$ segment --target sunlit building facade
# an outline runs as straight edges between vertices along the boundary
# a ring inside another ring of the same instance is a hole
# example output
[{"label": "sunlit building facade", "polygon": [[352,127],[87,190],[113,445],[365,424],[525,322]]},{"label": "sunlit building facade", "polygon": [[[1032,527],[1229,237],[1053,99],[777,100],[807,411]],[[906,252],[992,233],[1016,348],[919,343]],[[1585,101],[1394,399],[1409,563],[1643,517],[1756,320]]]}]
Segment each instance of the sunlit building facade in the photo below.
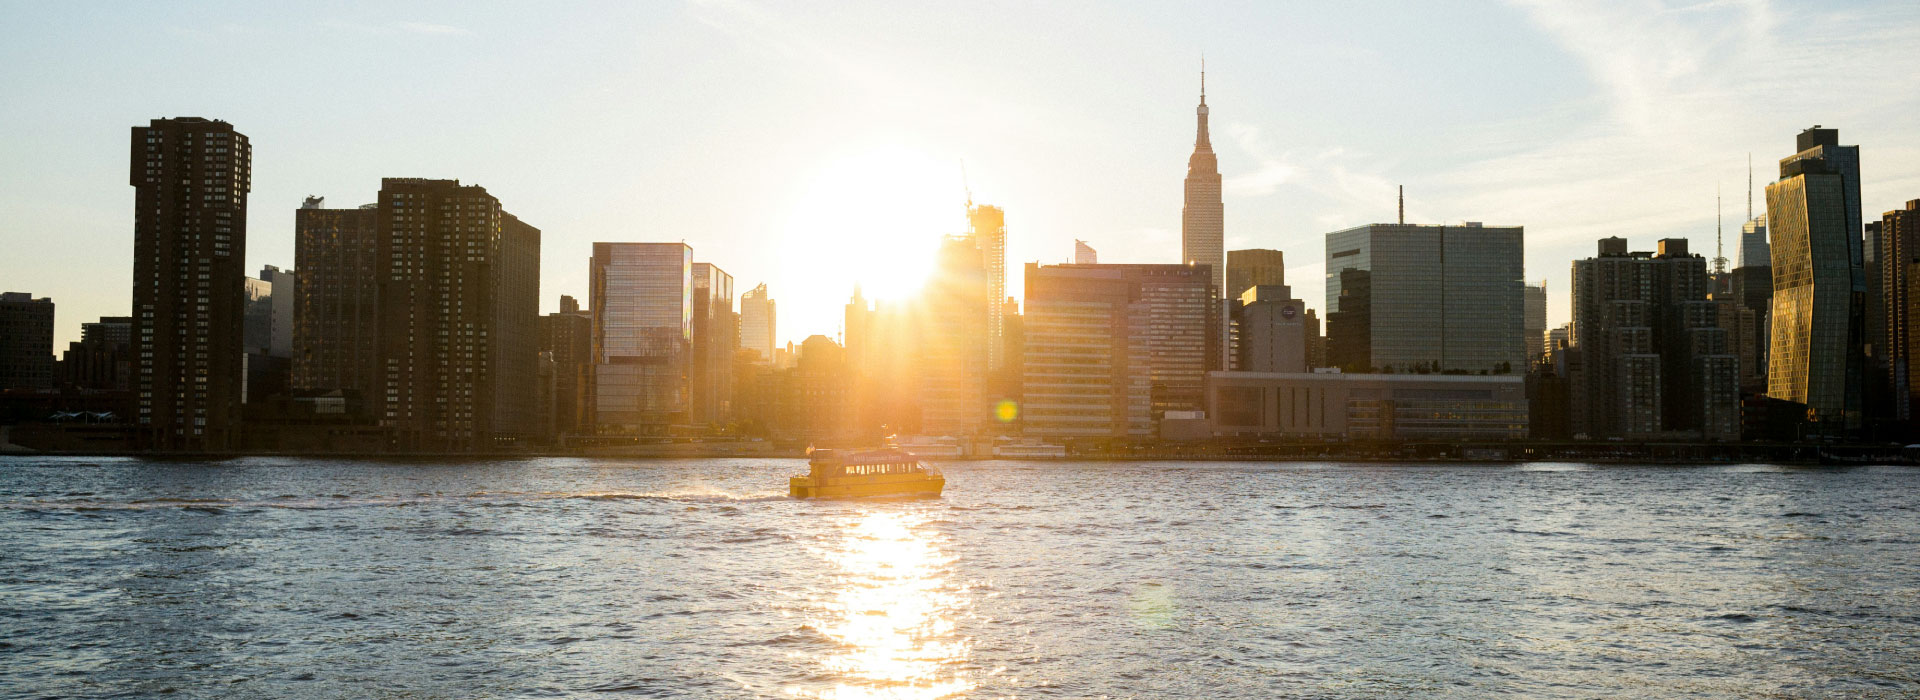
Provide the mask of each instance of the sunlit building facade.
[{"label": "sunlit building facade", "polygon": [[1202,268],[1180,265],[1030,265],[1026,272],[1022,416],[1027,434],[1058,437],[1075,436],[1137,437],[1154,434],[1157,422],[1167,411],[1203,411],[1205,378],[1212,356],[1218,352],[1212,330],[1220,326],[1210,275]]},{"label": "sunlit building facade", "polygon": [[591,261],[589,306],[593,321],[593,348],[594,375],[591,404],[596,431],[602,434],[667,434],[675,425],[687,425],[692,407],[691,365],[692,322],[694,298],[692,249],[684,243],[596,243]]},{"label": "sunlit building facade", "polygon": [[1284,255],[1282,251],[1266,249],[1245,249],[1226,252],[1225,296],[1230,299],[1239,299],[1248,288],[1258,285],[1280,286],[1286,285]]},{"label": "sunlit building facade", "polygon": [[1837,130],[1816,128],[1803,131],[1798,138],[1799,152],[1780,162],[1780,180],[1766,187],[1772,274],[1768,397],[1807,405],[1808,414],[1822,432],[1858,428],[1862,421],[1862,387],[1866,371],[1864,356],[1866,276],[1864,271],[1857,146],[1838,146]]},{"label": "sunlit building facade", "polygon": [[732,276],[711,263],[694,263],[692,267],[693,288],[691,361],[692,417],[696,424],[723,427],[728,420],[731,397],[731,369],[734,354],[739,347],[739,320],[735,312],[734,281]]},{"label": "sunlit building facade", "polygon": [[777,321],[777,309],[775,301],[770,296],[766,284],[762,283],[739,296],[741,330],[740,335],[741,348],[753,351],[761,363],[773,364],[775,357]]},{"label": "sunlit building facade", "polygon": [[986,364],[989,371],[999,370],[1006,361],[1005,333],[1006,321],[1004,302],[1006,298],[1006,257],[1007,235],[1004,211],[998,206],[968,204],[969,235],[979,252],[985,287],[985,334]]}]

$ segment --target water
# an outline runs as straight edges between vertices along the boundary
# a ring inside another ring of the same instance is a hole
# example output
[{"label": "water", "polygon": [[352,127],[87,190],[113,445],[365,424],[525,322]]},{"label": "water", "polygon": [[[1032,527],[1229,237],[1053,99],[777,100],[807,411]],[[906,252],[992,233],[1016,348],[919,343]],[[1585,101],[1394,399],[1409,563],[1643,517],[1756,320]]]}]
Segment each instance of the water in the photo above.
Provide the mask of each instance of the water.
[{"label": "water", "polygon": [[1677,697],[1911,697],[1920,693],[1920,469],[1832,469],[1258,464],[997,463],[949,465],[946,498],[919,502],[799,502],[784,497],[784,479],[800,462],[549,459],[464,464],[251,459],[209,464],[0,457],[0,696],[393,698],[657,696],[885,698],[986,697]]}]

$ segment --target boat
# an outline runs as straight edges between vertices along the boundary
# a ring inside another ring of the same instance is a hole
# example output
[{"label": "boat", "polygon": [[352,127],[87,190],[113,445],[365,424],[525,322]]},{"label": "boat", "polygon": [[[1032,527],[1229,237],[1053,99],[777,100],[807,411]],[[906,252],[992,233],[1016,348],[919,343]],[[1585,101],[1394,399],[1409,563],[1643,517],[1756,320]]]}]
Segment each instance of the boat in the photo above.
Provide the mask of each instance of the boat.
[{"label": "boat", "polygon": [[898,449],[881,449],[867,451],[843,452],[832,450],[810,450],[809,474],[790,478],[790,495],[795,498],[925,497],[939,497],[944,487],[944,478],[938,470],[923,464],[910,452]]}]

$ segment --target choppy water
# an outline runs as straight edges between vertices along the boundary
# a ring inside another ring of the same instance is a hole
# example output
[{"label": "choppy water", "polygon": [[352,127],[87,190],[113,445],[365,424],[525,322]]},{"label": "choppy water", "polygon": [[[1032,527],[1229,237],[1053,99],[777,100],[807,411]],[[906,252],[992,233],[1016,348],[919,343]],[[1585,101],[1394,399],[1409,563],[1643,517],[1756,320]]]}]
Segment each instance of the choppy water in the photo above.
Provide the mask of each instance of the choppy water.
[{"label": "choppy water", "polygon": [[0,457],[0,696],[387,697],[697,696],[702,697],[1483,697],[1704,697],[1913,696],[1920,693],[1920,469],[1862,469],[1399,466],[1125,463],[949,465],[946,498],[919,502],[795,502],[782,493],[798,462],[551,459],[463,464],[250,459],[210,464]]}]

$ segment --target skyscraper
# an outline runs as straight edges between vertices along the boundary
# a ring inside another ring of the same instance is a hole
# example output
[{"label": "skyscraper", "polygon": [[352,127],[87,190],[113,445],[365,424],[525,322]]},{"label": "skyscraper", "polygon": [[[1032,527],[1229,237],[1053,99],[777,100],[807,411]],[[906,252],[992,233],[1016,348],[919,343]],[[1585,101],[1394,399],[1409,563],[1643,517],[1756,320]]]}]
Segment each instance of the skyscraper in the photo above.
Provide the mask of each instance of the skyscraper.
[{"label": "skyscraper", "polygon": [[687,424],[692,406],[690,374],[693,306],[692,249],[684,243],[595,243],[590,272],[590,307],[593,320],[593,347],[594,377],[591,403],[596,431],[602,434],[666,434],[673,426]]},{"label": "skyscraper", "polygon": [[1861,426],[1862,384],[1866,375],[1864,306],[1867,288],[1864,268],[1858,174],[1858,146],[1838,146],[1837,130],[1814,127],[1798,136],[1798,153],[1780,161],[1780,180],[1766,187],[1773,278],[1770,335],[1768,396],[1805,405],[1822,432]]},{"label": "skyscraper", "polygon": [[985,337],[987,370],[992,371],[1000,369],[1004,364],[1007,353],[1004,343],[1005,317],[1002,300],[1006,299],[1006,230],[1004,212],[1001,208],[987,205],[973,205],[970,200],[968,206],[969,235],[979,249],[986,288],[985,293],[986,314]]},{"label": "skyscraper", "polygon": [[1225,267],[1223,221],[1222,182],[1215,153],[1211,147],[1208,129],[1208,107],[1205,102],[1204,67],[1202,71],[1200,102],[1197,108],[1197,132],[1194,152],[1190,157],[1186,179],[1182,220],[1182,263],[1189,265],[1207,265],[1210,269],[1214,298],[1224,298],[1222,273]]},{"label": "skyscraper", "polygon": [[754,351],[762,363],[773,364],[776,344],[777,317],[775,301],[770,297],[766,284],[762,283],[740,296],[741,336],[741,348]]},{"label": "skyscraper", "polygon": [[0,389],[45,389],[54,387],[53,333],[55,322],[55,306],[50,298],[35,299],[29,293],[8,292],[0,294]]},{"label": "skyscraper", "polygon": [[895,353],[912,347],[917,366],[920,412],[919,431],[924,434],[964,436],[977,433],[989,410],[984,397],[990,342],[988,324],[1004,310],[1001,304],[993,304],[983,246],[986,240],[973,236],[951,236],[942,241],[934,273],[930,277],[911,321],[911,345],[890,347]]},{"label": "skyscraper", "polygon": [[1282,251],[1266,249],[1246,249],[1227,252],[1225,277],[1227,286],[1224,291],[1228,299],[1238,299],[1248,288],[1258,285],[1281,286],[1286,285],[1284,259]]},{"label": "skyscraper", "polygon": [[1098,255],[1096,250],[1085,241],[1075,239],[1075,249],[1073,257],[1073,264],[1085,265],[1098,264]]},{"label": "skyscraper", "polygon": [[692,267],[694,294],[692,310],[691,376],[693,421],[698,424],[723,426],[729,419],[728,410],[731,399],[731,367],[734,354],[739,349],[739,321],[735,311],[733,277],[711,263],[694,263]]},{"label": "skyscraper", "polygon": [[1539,286],[1527,285],[1524,289],[1523,306],[1525,315],[1523,329],[1527,361],[1529,365],[1539,360],[1545,351],[1548,297],[1545,281]]},{"label": "skyscraper", "polygon": [[1580,354],[1571,371],[1571,420],[1573,432],[1597,439],[1616,437],[1643,439],[1673,435],[1720,440],[1738,440],[1740,430],[1738,356],[1728,353],[1726,331],[1718,324],[1716,303],[1707,299],[1711,283],[1705,258],[1688,253],[1685,239],[1661,240],[1658,253],[1628,252],[1625,238],[1601,239],[1598,256],[1573,262],[1572,276],[1573,352]]},{"label": "skyscraper", "polygon": [[592,324],[590,315],[582,311],[574,297],[562,295],[559,312],[542,317],[542,352],[547,353],[553,362],[552,426],[557,435],[570,435],[591,432],[591,426],[585,421],[589,413],[586,406],[587,390],[591,372]]},{"label": "skyscraper", "polygon": [[1887,211],[1879,222],[1867,222],[1869,236],[1878,237],[1883,295],[1870,301],[1871,311],[1883,316],[1884,337],[1877,341],[1885,350],[1892,403],[1892,419],[1904,422],[1912,419],[1915,409],[1920,407],[1920,372],[1916,372],[1913,359],[1920,351],[1920,334],[1914,331],[1915,324],[1920,322],[1920,261],[1920,200],[1909,200],[1903,209]]},{"label": "skyscraper", "polygon": [[194,117],[151,120],[149,126],[132,128],[129,184],[136,188],[133,296],[138,442],[144,447],[166,450],[226,449],[238,427],[242,372],[242,307],[248,194],[250,190],[250,143],[227,122]]},{"label": "skyscraper", "polygon": [[387,272],[386,261],[382,260],[378,204],[370,204],[350,209],[325,209],[322,197],[308,197],[295,213],[295,274],[297,278],[293,338],[292,389],[319,392],[341,391],[365,412],[382,413],[385,407],[375,407],[384,395],[384,374],[377,360],[379,325],[379,291],[381,276]]},{"label": "skyscraper", "polygon": [[1204,378],[1216,349],[1212,330],[1221,326],[1209,274],[1186,265],[1073,265],[1041,266],[1031,262],[1027,268],[1022,419],[1029,434],[1048,436],[1099,435],[1117,437],[1149,435],[1165,412],[1204,409]]},{"label": "skyscraper", "polygon": [[1374,224],[1326,234],[1326,278],[1328,363],[1351,372],[1408,371],[1524,372],[1526,364],[1522,227],[1491,227],[1468,221],[1460,226]]},{"label": "skyscraper", "polygon": [[400,448],[460,451],[482,449],[537,435],[545,421],[537,408],[539,230],[513,217],[481,186],[462,186],[457,180],[383,178],[377,220],[379,243],[377,362],[381,423],[392,428]]}]

